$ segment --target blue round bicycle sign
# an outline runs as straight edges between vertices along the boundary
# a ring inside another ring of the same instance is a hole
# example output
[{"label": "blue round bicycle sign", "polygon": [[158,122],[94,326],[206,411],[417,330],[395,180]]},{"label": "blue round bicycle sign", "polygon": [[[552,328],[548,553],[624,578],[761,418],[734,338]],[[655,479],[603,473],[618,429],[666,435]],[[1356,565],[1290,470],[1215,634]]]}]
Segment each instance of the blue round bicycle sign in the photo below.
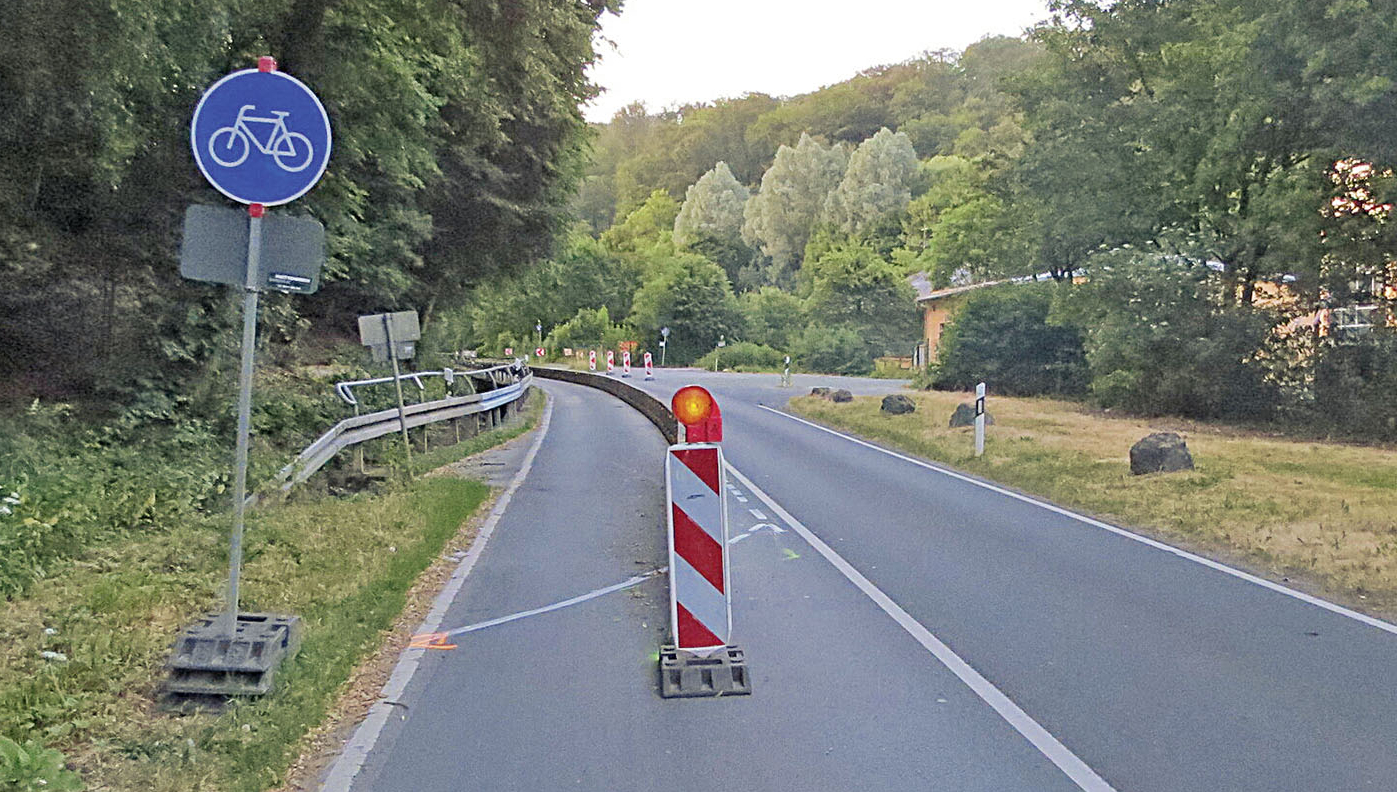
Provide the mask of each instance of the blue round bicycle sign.
[{"label": "blue round bicycle sign", "polygon": [[200,171],[217,190],[238,203],[272,206],[288,203],[309,191],[324,173],[330,156],[331,134],[329,120],[322,103],[306,85],[283,72],[246,69],[225,76],[207,90],[196,107],[191,124],[191,145]]}]

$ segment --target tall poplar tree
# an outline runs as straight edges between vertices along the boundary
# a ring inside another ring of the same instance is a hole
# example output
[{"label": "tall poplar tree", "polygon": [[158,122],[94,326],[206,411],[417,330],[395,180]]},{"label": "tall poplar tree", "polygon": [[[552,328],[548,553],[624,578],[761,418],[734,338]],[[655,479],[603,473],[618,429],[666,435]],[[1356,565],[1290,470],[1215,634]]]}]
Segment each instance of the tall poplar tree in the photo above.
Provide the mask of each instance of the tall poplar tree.
[{"label": "tall poplar tree", "polygon": [[768,284],[784,283],[799,265],[812,230],[830,193],[843,178],[848,159],[844,148],[837,144],[825,147],[803,132],[795,148],[784,145],[779,147],[772,166],[763,174],[760,191],[747,203],[742,233],[748,244],[758,248],[772,262],[762,278]]},{"label": "tall poplar tree", "polygon": [[847,234],[859,234],[871,229],[878,222],[904,211],[911,199],[911,193],[918,167],[917,156],[908,136],[903,133],[894,133],[885,127],[861,144],[850,157],[848,167],[839,185],[828,197],[824,206],[824,218]]},{"label": "tall poplar tree", "polygon": [[748,190],[735,178],[725,162],[720,161],[687,189],[685,199],[675,220],[673,236],[676,247],[689,249],[704,255],[722,267],[731,281],[736,282],[738,270],[751,259],[751,251],[744,242],[741,233],[745,206],[749,198]]}]

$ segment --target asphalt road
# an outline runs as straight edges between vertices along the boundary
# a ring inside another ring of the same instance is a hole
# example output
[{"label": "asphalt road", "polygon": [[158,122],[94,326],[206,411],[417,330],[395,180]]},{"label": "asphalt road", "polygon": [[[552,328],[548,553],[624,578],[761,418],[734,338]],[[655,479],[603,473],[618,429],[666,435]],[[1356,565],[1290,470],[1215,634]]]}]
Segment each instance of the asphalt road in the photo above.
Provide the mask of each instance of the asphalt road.
[{"label": "asphalt road", "polygon": [[[459,635],[456,650],[427,652],[353,782],[353,790],[630,790],[634,789],[875,790],[1389,790],[1397,787],[1397,635],[1072,517],[851,441],[770,410],[825,380],[797,376],[795,389],[780,389],[774,376],[661,371],[653,383],[631,380],[665,399],[682,384],[705,384],[722,404],[730,479],[735,642],[747,652],[754,695],[713,700],[659,699],[654,655],[665,631],[667,596],[664,576],[562,608]],[[444,630],[525,612],[619,583],[664,565],[663,440],[645,421],[605,393],[549,382],[555,410],[534,462],[442,623]],[[839,381],[857,393],[885,393],[896,385],[872,380]]]}]

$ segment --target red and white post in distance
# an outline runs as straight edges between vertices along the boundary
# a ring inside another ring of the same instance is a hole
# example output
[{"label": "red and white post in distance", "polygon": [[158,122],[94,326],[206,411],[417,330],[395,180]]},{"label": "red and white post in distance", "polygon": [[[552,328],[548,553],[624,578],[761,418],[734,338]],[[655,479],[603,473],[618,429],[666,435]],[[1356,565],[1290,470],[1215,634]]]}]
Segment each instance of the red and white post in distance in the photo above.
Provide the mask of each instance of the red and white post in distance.
[{"label": "red and white post in distance", "polygon": [[597,355],[596,350],[591,350],[589,353],[589,371],[596,371],[597,367]]},{"label": "red and white post in distance", "polygon": [[671,400],[675,417],[685,428],[681,443],[669,447],[666,461],[672,633],[676,650],[703,657],[728,646],[731,630],[731,609],[724,463],[721,448],[721,414],[710,393],[696,385],[680,389]]},{"label": "red and white post in distance", "polygon": [[614,351],[608,350],[606,353],[606,373],[609,375],[614,375],[615,361]]},{"label": "red and white post in distance", "polygon": [[623,363],[623,377],[629,377],[631,372],[631,356],[629,350],[625,350],[622,357]]},{"label": "red and white post in distance", "polygon": [[645,380],[654,380],[653,369],[653,361],[651,353],[647,351],[643,356],[643,362],[645,370]]}]

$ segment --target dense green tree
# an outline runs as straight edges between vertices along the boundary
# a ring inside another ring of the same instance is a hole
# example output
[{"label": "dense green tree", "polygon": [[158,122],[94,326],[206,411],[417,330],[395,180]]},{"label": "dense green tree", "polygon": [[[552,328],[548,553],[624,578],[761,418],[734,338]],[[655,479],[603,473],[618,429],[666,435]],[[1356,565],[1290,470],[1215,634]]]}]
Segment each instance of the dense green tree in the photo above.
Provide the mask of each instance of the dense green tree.
[{"label": "dense green tree", "polygon": [[817,259],[807,262],[812,288],[809,300],[809,318],[825,326],[850,328],[859,333],[867,359],[889,354],[904,355],[911,349],[919,329],[913,289],[902,272],[867,246],[846,242],[837,244]]},{"label": "dense green tree", "polygon": [[981,289],[969,295],[942,337],[931,381],[934,388],[972,391],[977,383],[985,382],[992,393],[1019,396],[1080,394],[1086,391],[1088,379],[1081,332],[1077,327],[1048,323],[1054,291],[1067,286],[1046,283],[1034,285],[1009,284]]},{"label": "dense green tree", "polygon": [[823,218],[846,233],[856,234],[870,230],[881,221],[901,214],[910,202],[918,171],[916,154],[907,135],[884,128],[862,143],[851,155],[843,178],[826,200],[823,210]]},{"label": "dense green tree", "polygon": [[649,278],[636,294],[628,324],[643,338],[658,338],[660,328],[669,327],[671,331],[667,344],[667,363],[686,364],[712,349],[721,337],[735,338],[742,328],[742,318],[726,274],[718,265],[696,254],[680,254],[659,262],[656,274]]},{"label": "dense green tree", "polygon": [[748,190],[735,179],[725,162],[720,161],[687,189],[684,202],[674,221],[673,235],[676,248],[694,250],[723,267],[731,282],[736,283],[738,271],[751,261],[753,251],[743,242],[742,233],[744,210],[749,198]]},{"label": "dense green tree", "polygon": [[187,119],[201,91],[215,79],[268,53],[315,89],[325,102],[335,133],[334,157],[321,184],[287,212],[309,212],[327,225],[329,250],[321,294],[310,300],[266,299],[269,338],[292,338],[305,327],[297,308],[322,325],[340,326],[356,311],[416,305],[429,315],[436,301],[458,300],[464,289],[492,273],[517,267],[547,251],[580,167],[585,132],[578,104],[595,93],[584,77],[598,16],[617,2],[554,3],[543,0],[368,0],[349,4],[318,0],[193,4],[177,0],[39,0],[7,9],[0,61],[0,262],[11,279],[0,301],[0,362],[4,375],[41,383],[45,396],[91,392],[128,397],[147,387],[175,388],[220,373],[232,312],[220,290],[181,281],[174,262],[184,206],[223,200],[202,182],[189,160]]},{"label": "dense green tree", "polygon": [[674,225],[681,205],[664,190],[655,190],[643,203],[628,214],[623,221],[608,228],[601,236],[601,241],[608,251],[618,254],[644,257],[653,254],[665,255],[674,253],[673,236]]},{"label": "dense green tree", "polygon": [[739,295],[739,306],[744,322],[742,337],[747,340],[777,349],[790,349],[793,341],[805,324],[805,305],[798,297],[774,287],[769,286]]},{"label": "dense green tree", "polygon": [[843,179],[848,157],[841,145],[823,146],[807,134],[802,134],[795,148],[783,145],[777,151],[773,164],[762,176],[760,191],[747,202],[742,230],[743,238],[771,260],[771,269],[763,275],[763,281],[770,284],[786,283],[799,265],[811,232],[829,195]]},{"label": "dense green tree", "polygon": [[1279,394],[1262,367],[1253,364],[1273,327],[1272,320],[1255,308],[1235,305],[1229,280],[1205,266],[1189,264],[1186,259],[1121,251],[1100,257],[1087,283],[1062,291],[1055,319],[1083,328],[1092,395],[1099,404],[1147,414],[1173,413],[1200,418],[1266,418],[1272,416]]},{"label": "dense green tree", "polygon": [[552,257],[517,275],[496,278],[473,291],[468,310],[473,338],[479,343],[507,334],[517,338],[529,338],[535,331],[535,323],[541,323],[545,331],[574,317],[583,308],[606,308],[612,321],[623,322],[631,309],[631,301],[642,280],[641,262],[636,258],[610,255],[601,244],[582,231],[575,230]]}]

